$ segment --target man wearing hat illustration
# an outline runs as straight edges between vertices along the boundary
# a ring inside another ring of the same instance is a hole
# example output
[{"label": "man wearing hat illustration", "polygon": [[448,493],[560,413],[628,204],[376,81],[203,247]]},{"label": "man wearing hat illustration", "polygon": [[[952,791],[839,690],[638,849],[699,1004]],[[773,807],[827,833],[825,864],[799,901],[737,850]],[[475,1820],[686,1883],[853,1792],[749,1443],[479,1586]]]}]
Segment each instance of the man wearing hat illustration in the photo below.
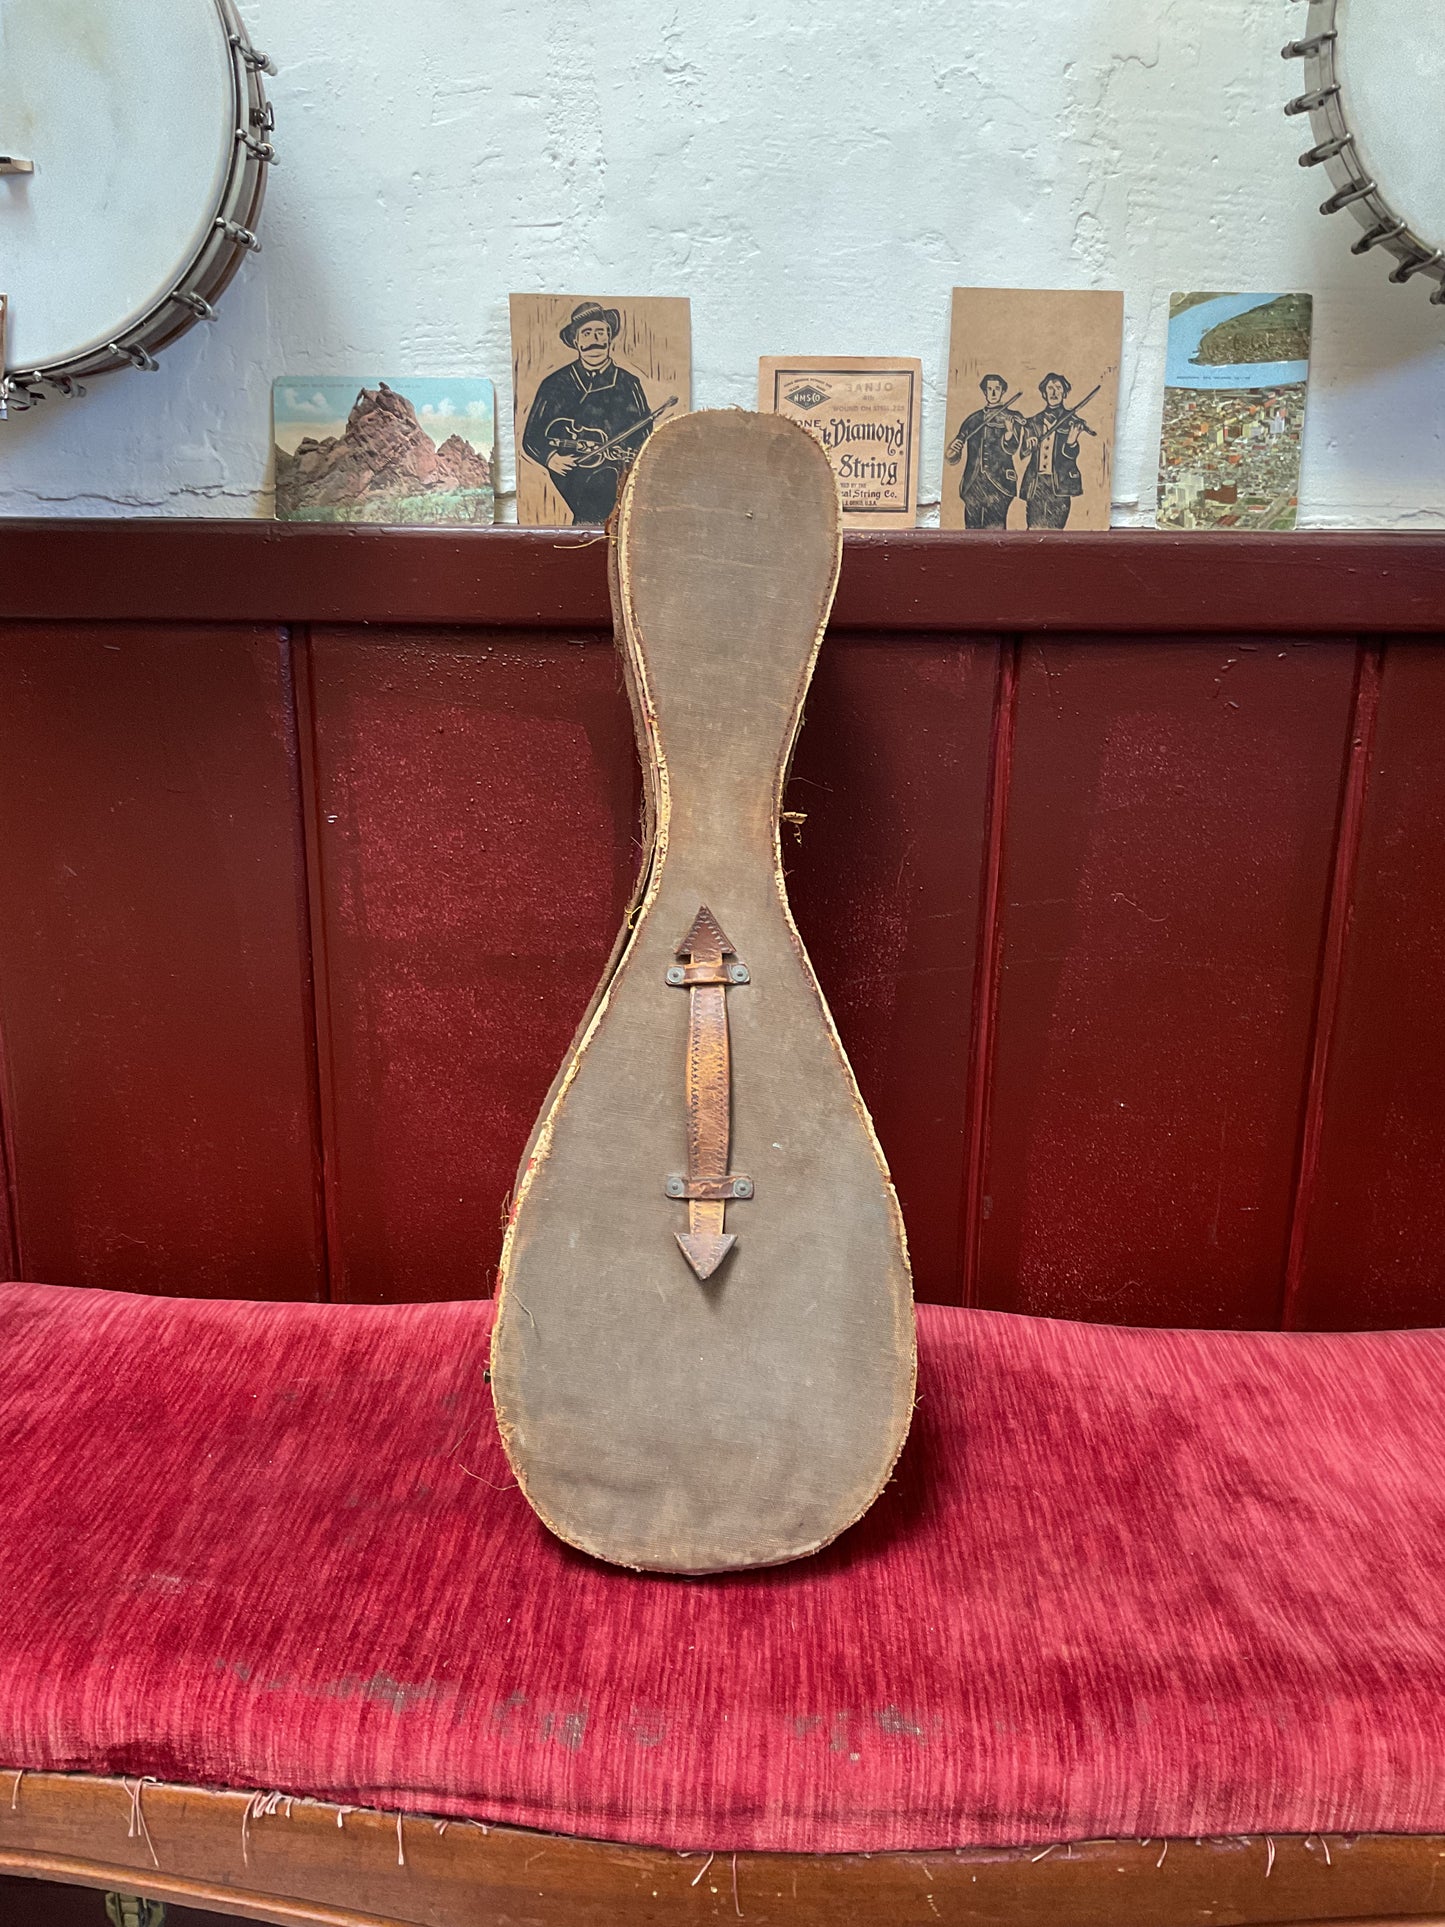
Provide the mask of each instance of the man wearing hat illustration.
[{"label": "man wearing hat illustration", "polygon": [[1063,529],[1068,522],[1073,500],[1083,492],[1077,452],[1084,427],[1077,413],[1065,407],[1072,385],[1063,375],[1050,371],[1038,385],[1045,406],[1023,423],[1024,443],[1029,455],[1019,492],[1025,502],[1028,528]]},{"label": "man wearing hat illustration", "polygon": [[523,453],[546,471],[576,523],[604,523],[615,508],[620,482],[650,430],[648,401],[640,379],[613,360],[613,344],[620,330],[620,312],[590,299],[577,304],[559,336],[575,357],[542,379],[529,410],[522,440]]},{"label": "man wearing hat illustration", "polygon": [[1019,491],[1014,456],[1022,442],[1022,416],[1005,404],[1007,384],[1001,375],[989,373],[979,382],[985,405],[966,416],[945,453],[949,465],[965,460],[959,489],[965,528],[1005,529],[1010,505]]}]

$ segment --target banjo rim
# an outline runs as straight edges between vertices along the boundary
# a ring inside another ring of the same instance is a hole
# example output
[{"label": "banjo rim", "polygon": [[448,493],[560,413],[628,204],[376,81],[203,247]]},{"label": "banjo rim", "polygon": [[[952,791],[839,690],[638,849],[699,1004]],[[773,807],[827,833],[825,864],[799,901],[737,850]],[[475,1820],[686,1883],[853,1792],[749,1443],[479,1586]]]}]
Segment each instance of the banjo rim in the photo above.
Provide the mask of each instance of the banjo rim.
[{"label": "banjo rim", "polygon": [[179,275],[138,314],[130,315],[106,342],[91,343],[43,363],[7,359],[0,367],[0,419],[6,398],[17,411],[44,397],[43,384],[67,390],[78,379],[130,365],[153,371],[155,354],[201,321],[214,319],[214,305],[249,254],[261,251],[256,232],[264,202],[268,171],[275,158],[268,136],[274,123],[260,75],[275,68],[253,47],[233,0],[210,0],[228,46],[231,68],[231,113],[234,129],[231,153],[210,224]]},{"label": "banjo rim", "polygon": [[1381,247],[1398,262],[1388,278],[1397,284],[1425,274],[1438,284],[1430,299],[1435,305],[1445,305],[1445,236],[1434,243],[1413,227],[1368,169],[1359,145],[1360,133],[1350,119],[1348,88],[1338,55],[1340,43],[1340,0],[1310,0],[1304,35],[1283,47],[1283,58],[1302,60],[1304,89],[1283,109],[1288,116],[1307,115],[1316,144],[1299,157],[1301,167],[1321,166],[1334,191],[1319,205],[1322,215],[1348,211],[1364,231],[1350,251],[1361,255]]}]

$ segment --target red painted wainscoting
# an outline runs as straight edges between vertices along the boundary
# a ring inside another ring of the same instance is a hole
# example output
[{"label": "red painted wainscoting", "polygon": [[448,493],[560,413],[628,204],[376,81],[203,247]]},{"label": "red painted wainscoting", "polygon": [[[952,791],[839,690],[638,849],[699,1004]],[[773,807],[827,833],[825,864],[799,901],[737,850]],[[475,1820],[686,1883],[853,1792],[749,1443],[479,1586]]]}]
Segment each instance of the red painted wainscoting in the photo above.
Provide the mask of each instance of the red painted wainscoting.
[{"label": "red painted wainscoting", "polygon": [[[852,538],[787,797],[784,849],[795,909],[898,1180],[922,1298],[1128,1323],[1323,1327],[1445,1322],[1445,541],[1428,537],[1185,537],[1117,532],[1106,536]],[[609,641],[604,544],[569,532],[360,530],[171,522],[0,524],[0,1268],[42,1280],[176,1293],[380,1301],[488,1292],[521,1143],[609,951],[638,860],[638,781],[627,703]]]}]

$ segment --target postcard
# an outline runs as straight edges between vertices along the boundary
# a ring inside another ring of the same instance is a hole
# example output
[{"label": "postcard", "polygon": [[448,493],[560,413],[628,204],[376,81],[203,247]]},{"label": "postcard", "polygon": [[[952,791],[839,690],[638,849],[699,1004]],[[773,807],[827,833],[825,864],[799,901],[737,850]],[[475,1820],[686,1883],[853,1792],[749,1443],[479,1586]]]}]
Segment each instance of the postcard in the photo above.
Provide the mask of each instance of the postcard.
[{"label": "postcard", "polygon": [[1164,409],[1161,431],[1157,527],[1176,529],[1290,530],[1297,521],[1300,463],[1312,329],[1312,297],[1308,294],[1223,294],[1194,292],[1171,295]]},{"label": "postcard", "polygon": [[518,523],[535,526],[602,525],[612,515],[623,479],[654,426],[691,409],[690,303],[684,298],[514,294],[510,303],[514,380]]},{"label": "postcard", "polygon": [[1110,523],[1112,458],[1122,337],[1123,297],[1119,292],[986,289],[953,290],[947,392],[947,439],[940,509],[941,527],[990,530],[1108,529]]},{"label": "postcard", "polygon": [[759,410],[785,415],[801,424],[825,448],[839,482],[845,527],[882,529],[914,526],[916,518],[922,363],[901,357],[763,357],[759,364]]},{"label": "postcard", "polygon": [[486,524],[494,520],[495,397],[492,382],[477,378],[280,377],[272,386],[277,518],[318,522]]}]

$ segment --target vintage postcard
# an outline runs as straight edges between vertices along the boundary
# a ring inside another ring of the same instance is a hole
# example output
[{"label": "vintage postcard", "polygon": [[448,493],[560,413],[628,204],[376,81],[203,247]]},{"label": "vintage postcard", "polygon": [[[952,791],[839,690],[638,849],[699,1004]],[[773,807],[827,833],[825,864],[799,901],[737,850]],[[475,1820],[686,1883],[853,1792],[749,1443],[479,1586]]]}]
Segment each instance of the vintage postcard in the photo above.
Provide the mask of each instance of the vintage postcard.
[{"label": "vintage postcard", "polygon": [[1194,292],[1171,295],[1156,524],[1167,529],[1290,530],[1297,521],[1300,462],[1312,328],[1312,296],[1300,293],[1223,294]]},{"label": "vintage postcard", "polygon": [[1122,337],[1123,297],[1119,292],[954,289],[947,384],[947,436],[940,510],[941,527],[975,529],[1107,529],[1110,524],[1112,458]]},{"label": "vintage postcard", "polygon": [[490,380],[433,378],[282,377],[272,386],[277,518],[284,520],[381,523],[491,523],[494,517],[495,396]]},{"label": "vintage postcard", "polygon": [[921,363],[917,360],[868,357],[763,357],[759,364],[759,411],[786,415],[807,429],[827,451],[840,485],[844,527],[882,529],[913,526],[916,520],[921,378]]},{"label": "vintage postcard", "polygon": [[689,410],[691,403],[690,304],[686,298],[515,294],[511,298],[518,522],[534,526],[601,525],[611,516],[625,474],[654,425]]}]

